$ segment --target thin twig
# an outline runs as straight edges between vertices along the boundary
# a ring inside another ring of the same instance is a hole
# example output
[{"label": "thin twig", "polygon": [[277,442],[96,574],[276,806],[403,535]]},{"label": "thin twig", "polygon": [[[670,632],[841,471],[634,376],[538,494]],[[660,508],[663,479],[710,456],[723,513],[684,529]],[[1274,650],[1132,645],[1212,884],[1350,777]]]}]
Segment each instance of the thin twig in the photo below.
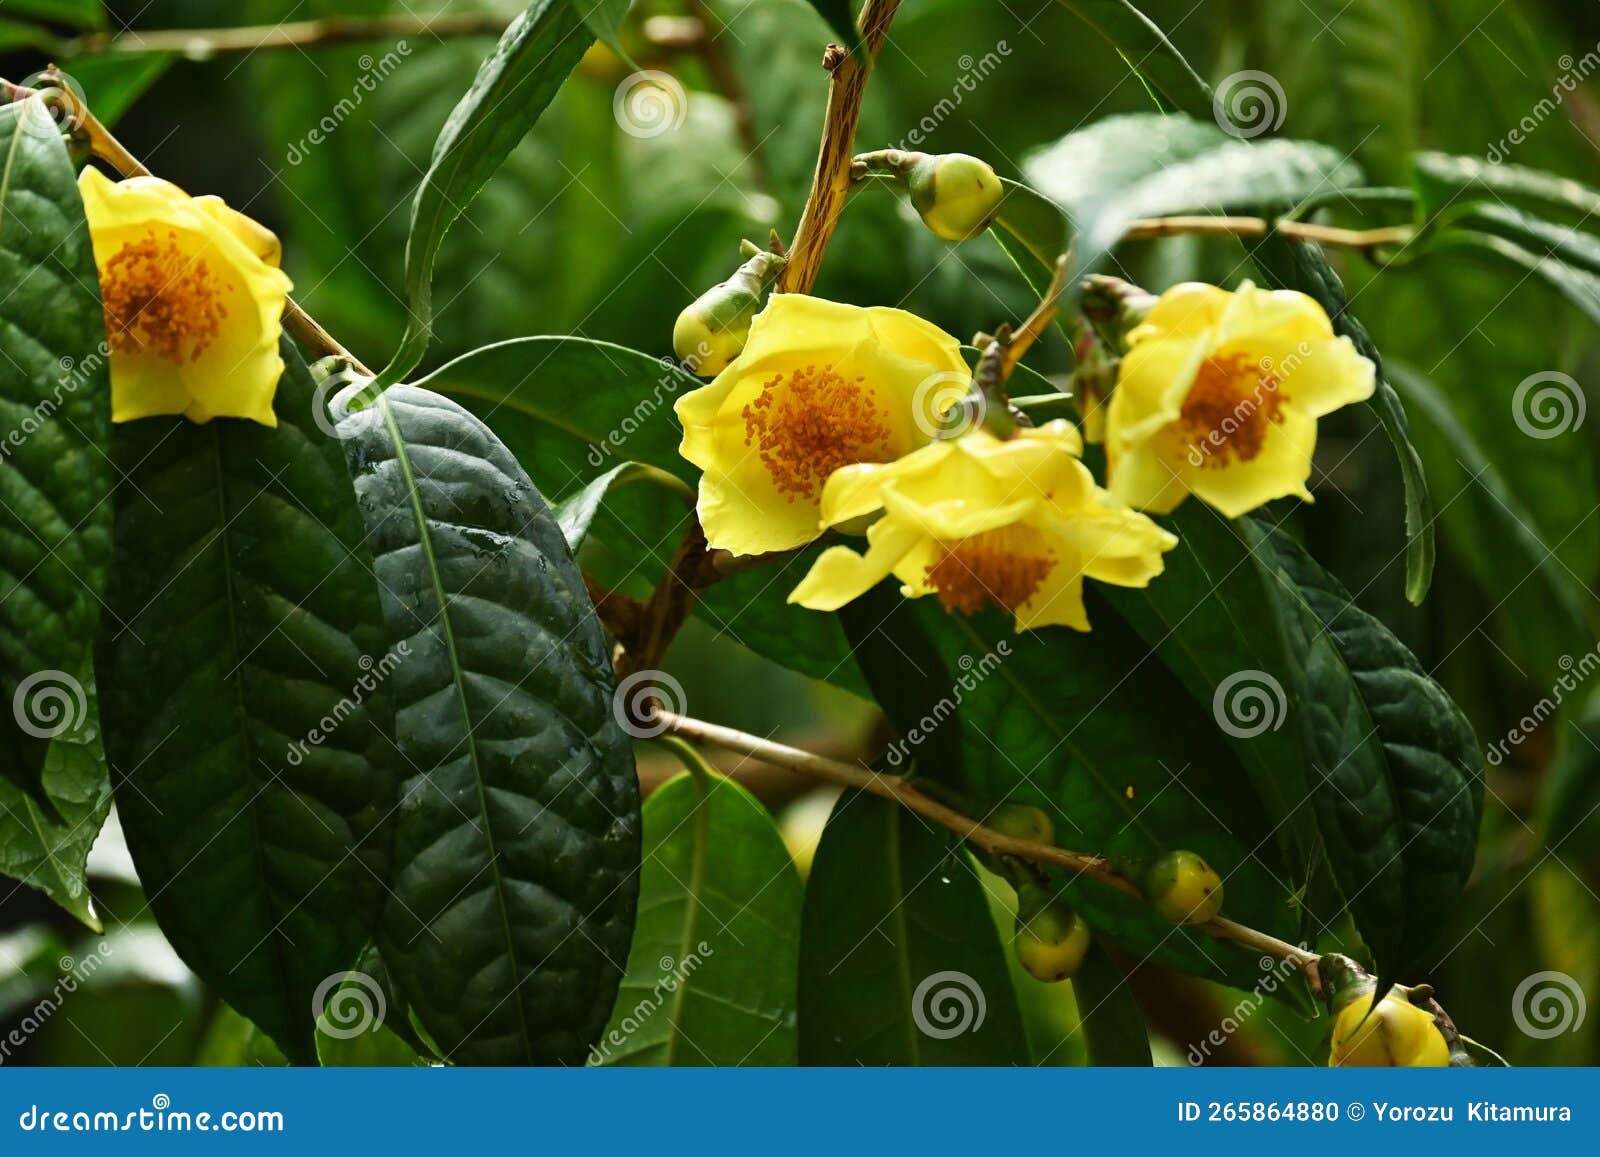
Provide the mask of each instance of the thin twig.
[{"label": "thin twig", "polygon": [[867,80],[874,60],[884,41],[901,0],[866,0],[858,21],[866,47],[866,56],[831,44],[823,60],[831,75],[822,140],[812,186],[790,249],[790,258],[777,287],[780,292],[808,293],[815,282],[825,249],[834,232],[850,188],[852,152]]},{"label": "thin twig", "polygon": [[1273,220],[1255,217],[1211,216],[1199,215],[1132,220],[1123,233],[1124,240],[1161,238],[1183,234],[1205,234],[1239,236],[1263,236],[1275,231],[1287,236],[1337,246],[1366,250],[1409,241],[1415,232],[1411,225],[1402,225],[1366,230],[1354,230],[1285,219]]},{"label": "thin twig", "polygon": [[194,59],[206,59],[219,54],[294,47],[298,48],[359,41],[388,40],[409,36],[448,37],[502,34],[510,23],[506,17],[487,14],[443,13],[431,16],[401,15],[369,17],[335,17],[269,25],[190,30],[186,29],[90,33],[62,44],[63,55],[178,53]]},{"label": "thin twig", "polygon": [[[1049,864],[1092,878],[1132,896],[1142,898],[1139,887],[1117,872],[1108,858],[1020,839],[992,829],[923,793],[901,777],[879,774],[862,766],[843,762],[724,726],[688,717],[656,707],[649,719],[679,737],[719,746],[796,772],[868,792],[901,805],[950,830],[963,839],[988,852]],[[1298,966],[1305,974],[1314,992],[1320,988],[1316,967],[1319,955],[1255,929],[1221,917],[1196,927],[1214,938],[1229,940]]]}]

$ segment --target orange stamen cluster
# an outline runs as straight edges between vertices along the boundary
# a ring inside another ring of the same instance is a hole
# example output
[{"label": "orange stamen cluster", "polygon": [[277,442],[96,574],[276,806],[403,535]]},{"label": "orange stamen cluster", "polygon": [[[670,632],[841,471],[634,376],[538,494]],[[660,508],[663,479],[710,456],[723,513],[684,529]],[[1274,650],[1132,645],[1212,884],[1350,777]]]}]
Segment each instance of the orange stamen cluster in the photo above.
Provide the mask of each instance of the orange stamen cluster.
[{"label": "orange stamen cluster", "polygon": [[990,602],[1013,614],[1030,600],[1056,564],[1056,558],[1038,531],[1026,526],[1007,526],[955,541],[940,542],[940,558],[926,569],[926,575],[946,610],[974,614]]},{"label": "orange stamen cluster", "polygon": [[216,339],[227,310],[221,299],[221,288],[204,259],[182,250],[176,232],[169,230],[163,240],[151,229],[142,239],[126,242],[103,267],[101,281],[107,336],[113,352],[150,354],[175,363],[194,362]]},{"label": "orange stamen cluster", "polygon": [[829,476],[840,467],[862,462],[882,462],[892,459],[889,444],[891,430],[883,411],[876,406],[861,377],[849,380],[830,369],[807,366],[787,374],[779,374],[763,384],[761,393],[742,409],[746,425],[745,444],[755,446],[778,491],[792,500],[816,500]]},{"label": "orange stamen cluster", "polygon": [[1262,451],[1272,424],[1281,424],[1288,396],[1281,390],[1282,378],[1240,353],[1209,358],[1200,366],[1193,384],[1181,408],[1180,420],[1188,441],[1197,451],[1201,468],[1222,468],[1233,458],[1243,463],[1254,459]]}]

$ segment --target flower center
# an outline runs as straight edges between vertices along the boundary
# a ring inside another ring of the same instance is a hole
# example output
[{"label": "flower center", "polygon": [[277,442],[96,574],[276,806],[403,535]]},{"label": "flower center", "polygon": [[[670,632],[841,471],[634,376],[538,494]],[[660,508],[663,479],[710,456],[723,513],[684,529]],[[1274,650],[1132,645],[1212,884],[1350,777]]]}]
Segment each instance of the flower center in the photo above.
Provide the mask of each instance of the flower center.
[{"label": "flower center", "polygon": [[890,461],[889,439],[891,431],[883,411],[875,405],[860,376],[849,380],[830,369],[807,366],[787,374],[779,374],[763,384],[761,393],[742,409],[746,424],[745,445],[755,445],[778,491],[790,499],[816,500],[830,474],[847,464]]},{"label": "flower center", "polygon": [[1256,364],[1243,353],[1209,358],[1202,364],[1181,409],[1179,420],[1190,446],[1189,461],[1203,468],[1223,468],[1232,460],[1247,462],[1260,455],[1272,425],[1284,421],[1282,407],[1289,399],[1281,389],[1282,380],[1266,362]]},{"label": "flower center", "polygon": [[107,338],[113,352],[151,354],[175,363],[194,362],[215,340],[228,311],[221,301],[221,287],[204,259],[184,252],[177,243],[177,233],[169,230],[163,239],[150,229],[142,239],[125,242],[106,264],[101,279]]},{"label": "flower center", "polygon": [[926,571],[927,581],[935,587],[945,610],[974,614],[991,602],[1011,614],[1028,602],[1057,562],[1041,533],[1032,527],[1012,525],[958,540],[940,542],[941,555]]}]

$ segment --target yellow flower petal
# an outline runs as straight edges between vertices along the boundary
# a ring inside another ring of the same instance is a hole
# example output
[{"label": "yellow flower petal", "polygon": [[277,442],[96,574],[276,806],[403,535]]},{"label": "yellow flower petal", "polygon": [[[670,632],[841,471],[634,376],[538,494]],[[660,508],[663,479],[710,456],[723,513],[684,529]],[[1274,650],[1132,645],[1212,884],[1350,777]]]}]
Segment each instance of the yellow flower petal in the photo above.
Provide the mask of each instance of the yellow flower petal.
[{"label": "yellow flower petal", "polygon": [[1157,513],[1171,512],[1191,492],[1233,518],[1282,495],[1311,498],[1306,488],[1316,436],[1316,419],[1348,404],[1371,397],[1376,369],[1347,339],[1336,337],[1326,312],[1311,298],[1298,292],[1261,290],[1247,282],[1234,294],[1211,286],[1180,285],[1164,293],[1132,336],[1107,411],[1106,441],[1108,484],[1113,495],[1137,508]]},{"label": "yellow flower petal", "polygon": [[272,403],[284,365],[279,352],[281,317],[291,284],[277,267],[278,243],[267,230],[212,197],[193,199],[172,183],[146,176],[113,183],[94,167],[86,167],[78,179],[101,281],[110,351],[113,419],[118,422],[162,414],[181,414],[198,423],[217,417],[246,418],[275,427]]},{"label": "yellow flower petal", "polygon": [[684,431],[680,453],[705,472],[700,513],[710,546],[744,554],[791,549],[814,539],[821,529],[823,494],[830,475],[859,463],[889,463],[928,443],[937,427],[930,421],[919,421],[914,408],[927,381],[967,374],[957,341],[904,311],[860,308],[798,295],[779,294],[754,319],[744,352],[709,384],[680,398],[675,409]]},{"label": "yellow flower petal", "polygon": [[788,601],[814,610],[833,611],[863,594],[892,573],[921,537],[913,527],[885,520],[873,525],[867,532],[868,549],[864,555],[844,546],[831,547],[820,555],[809,572],[789,595]]}]

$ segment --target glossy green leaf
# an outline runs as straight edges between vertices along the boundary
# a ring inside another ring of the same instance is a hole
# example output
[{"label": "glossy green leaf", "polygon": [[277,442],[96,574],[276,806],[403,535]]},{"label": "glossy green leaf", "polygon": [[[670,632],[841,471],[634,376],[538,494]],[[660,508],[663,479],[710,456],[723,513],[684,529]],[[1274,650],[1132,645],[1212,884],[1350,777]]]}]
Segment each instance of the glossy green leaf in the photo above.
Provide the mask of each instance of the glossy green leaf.
[{"label": "glossy green leaf", "polygon": [[511,453],[471,414],[430,390],[399,385],[339,425],[367,524],[391,648],[407,647],[407,659],[392,676],[398,746],[407,766],[395,831],[395,870],[378,943],[398,989],[448,1061],[468,1064],[581,1062],[610,1011],[632,927],[638,883],[639,812],[631,748],[613,713],[613,679],[605,641],[557,523]]},{"label": "glossy green leaf", "polygon": [[403,1000],[396,994],[380,953],[374,945],[368,945],[350,971],[325,995],[317,1021],[316,1046],[319,1063],[326,1067],[403,1067],[424,1066],[434,1063],[408,1022],[408,1010]]},{"label": "glossy green leaf", "polygon": [[1304,656],[1291,671],[1288,714],[1312,757],[1311,796],[1331,866],[1360,932],[1387,976],[1418,961],[1457,905],[1472,867],[1482,806],[1483,762],[1475,736],[1459,708],[1382,623],[1355,606],[1349,595],[1298,546],[1281,533],[1275,535],[1251,518],[1234,523],[1275,586],[1269,606],[1290,653]]},{"label": "glossy green leaf", "polygon": [[571,0],[585,24],[599,39],[619,53],[623,58],[628,59],[620,38],[621,30],[633,0]]},{"label": "glossy green leaf", "polygon": [[837,38],[841,46],[857,51],[864,49],[865,45],[860,34],[854,14],[852,0],[809,0],[810,4],[826,22]]},{"label": "glossy green leaf", "polygon": [[1377,366],[1377,383],[1370,405],[1395,450],[1404,486],[1407,545],[1406,556],[1405,593],[1413,604],[1421,604],[1432,580],[1436,549],[1434,538],[1435,511],[1421,460],[1410,439],[1405,412],[1398,395],[1384,374],[1381,358],[1366,329],[1348,308],[1350,302],[1342,284],[1319,245],[1276,236],[1265,239],[1250,254],[1270,286],[1304,292],[1320,303],[1331,318],[1336,332],[1349,338],[1359,352]]},{"label": "glossy green leaf", "polygon": [[1313,143],[1279,139],[1235,140],[1212,122],[1155,114],[1128,114],[1105,119],[1073,132],[1023,161],[1028,184],[1055,201],[1069,215],[1073,229],[1071,283],[1099,266],[1135,219],[1194,213],[1287,210],[1314,193],[1361,184],[1360,169],[1335,148]]},{"label": "glossy green leaf", "polygon": [[512,22],[445,124],[435,144],[432,160],[416,192],[406,252],[404,294],[408,311],[407,329],[398,350],[379,376],[381,385],[397,382],[419,363],[427,348],[432,324],[431,280],[434,261],[447,230],[536,121],[592,42],[573,0],[537,0]]},{"label": "glossy green leaf", "polygon": [[116,550],[97,656],[105,743],[124,833],[153,911],[174,948],[203,980],[260,1027],[296,1062],[313,1061],[313,995],[328,976],[346,970],[370,935],[390,863],[386,822],[397,805],[385,681],[406,656],[385,653],[364,533],[339,445],[312,422],[313,386],[299,353],[285,341],[275,429],[233,418],[197,425],[181,418],[151,418],[116,426]]},{"label": "glossy green leaf", "polygon": [[1591,220],[1600,214],[1600,192],[1573,179],[1512,163],[1490,163],[1476,157],[1457,156],[1436,152],[1422,152],[1415,156],[1415,178],[1424,211],[1429,215],[1464,201],[1477,201],[1485,192],[1497,199],[1536,207],[1542,212]]},{"label": "glossy green leaf", "polygon": [[591,1063],[637,1065],[782,1066],[797,1063],[796,990],[803,888],[788,851],[767,809],[731,778],[687,772],[655,790],[643,808],[644,846],[638,923],[624,979],[606,1031],[590,1058]]},{"label": "glossy green leaf", "polygon": [[104,449],[110,430],[107,360],[97,274],[73,164],[41,97],[0,106],[0,327],[6,352],[0,359],[0,779],[12,782],[49,810],[48,795],[40,785],[52,737],[71,727],[84,710],[84,691],[76,676],[85,669],[100,612],[111,527],[111,466]]},{"label": "glossy green leaf", "polygon": [[1208,117],[1212,112],[1210,88],[1174,45],[1160,27],[1129,0],[1060,0],[1064,5],[1078,15],[1108,41],[1145,85],[1159,105],[1168,111],[1184,112],[1196,117]]},{"label": "glossy green leaf", "polygon": [[625,462],[602,474],[573,494],[555,504],[552,508],[569,548],[576,552],[589,531],[602,504],[613,491],[636,481],[653,482],[682,496],[692,509],[695,492],[680,479],[657,468],[638,462]]},{"label": "glossy green leaf", "polygon": [[1100,945],[1094,945],[1071,981],[1090,1064],[1099,1067],[1149,1067],[1153,1064],[1147,1026],[1143,1014],[1134,998],[1128,978]]},{"label": "glossy green leaf", "polygon": [[806,887],[800,956],[799,1006],[801,1063],[809,1065],[1005,1065],[1027,1062],[1027,1046],[1005,959],[973,867],[948,832],[897,805],[868,794],[847,791],[836,804],[816,852]]},{"label": "glossy green leaf", "polygon": [[1021,272],[1031,288],[1042,295],[1048,286],[1058,257],[1066,253],[1071,239],[1071,224],[1061,207],[1028,186],[1002,178],[1005,195],[991,227],[991,231]]},{"label": "glossy green leaf", "polygon": [[43,802],[6,780],[0,780],[0,873],[36,888],[89,927],[99,931],[100,922],[87,886],[86,869],[88,856],[110,810],[112,795],[99,729],[98,699],[91,670],[87,665],[77,680],[85,692],[84,711],[77,717],[71,729],[51,739],[40,782],[44,798]]},{"label": "glossy green leaf", "polygon": [[[1196,851],[1222,875],[1226,885],[1225,915],[1286,938],[1296,935],[1294,916],[1285,902],[1295,876],[1274,849],[1272,826],[1246,776],[1223,741],[1209,701],[1198,703],[1141,638],[1090,589],[1088,606],[1091,634],[1053,627],[1015,634],[1010,618],[992,610],[970,617],[946,613],[935,598],[916,600],[917,612],[947,665],[988,672],[961,700],[966,789],[984,805],[1009,800],[1040,806],[1052,817],[1060,846],[1118,856],[1148,858],[1175,847]],[[1248,988],[1259,975],[1256,954],[1185,928],[1175,928],[1141,901],[1082,877],[1066,884],[1067,901],[1094,926],[1131,951],[1182,971]]]}]

